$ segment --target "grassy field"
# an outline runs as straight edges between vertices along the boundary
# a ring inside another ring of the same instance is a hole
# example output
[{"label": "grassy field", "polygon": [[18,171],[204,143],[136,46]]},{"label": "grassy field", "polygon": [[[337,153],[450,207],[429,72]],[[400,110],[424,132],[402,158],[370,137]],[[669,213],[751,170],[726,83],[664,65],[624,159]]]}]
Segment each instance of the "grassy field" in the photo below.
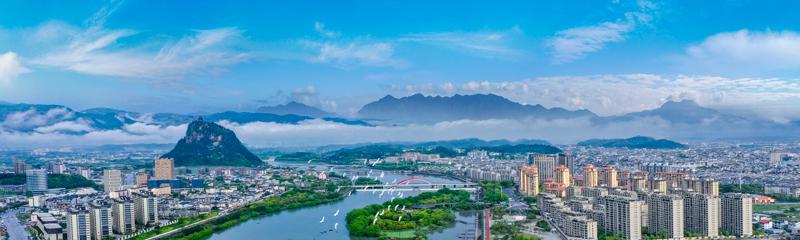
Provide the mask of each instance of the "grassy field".
[{"label": "grassy field", "polygon": [[388,231],[383,233],[384,236],[391,239],[412,239],[416,236],[415,234],[415,230],[406,230],[404,231]]}]

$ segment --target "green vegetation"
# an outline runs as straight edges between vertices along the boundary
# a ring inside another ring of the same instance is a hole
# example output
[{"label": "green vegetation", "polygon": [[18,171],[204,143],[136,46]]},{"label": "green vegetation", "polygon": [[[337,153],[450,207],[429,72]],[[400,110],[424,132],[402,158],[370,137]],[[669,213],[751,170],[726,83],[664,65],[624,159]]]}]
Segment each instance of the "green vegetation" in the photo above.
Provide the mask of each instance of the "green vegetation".
[{"label": "green vegetation", "polygon": [[598,239],[601,240],[623,240],[625,239],[623,235],[619,233],[608,233],[602,230],[603,229],[598,229]]},{"label": "green vegetation", "polygon": [[537,227],[544,230],[545,231],[550,231],[551,229],[551,228],[548,222],[544,220],[539,220],[536,224]]},{"label": "green vegetation", "polygon": [[756,213],[766,214],[770,216],[774,221],[800,221],[800,203],[795,204],[773,205],[753,205],[753,212]]},{"label": "green vegetation", "polygon": [[355,184],[356,185],[377,185],[382,184],[382,182],[378,180],[371,178],[364,177],[360,177],[356,179]]},{"label": "green vegetation", "polygon": [[433,148],[420,151],[421,153],[428,154],[437,154],[441,157],[451,158],[459,155],[458,151],[457,151],[452,148],[444,147],[442,146],[438,146]]},{"label": "green vegetation", "polygon": [[704,237],[705,235],[701,233],[688,231],[685,231],[684,234],[684,236],[689,238],[698,237]]},{"label": "green vegetation", "polygon": [[515,233],[519,232],[519,228],[514,224],[513,223],[497,222],[499,223],[492,224],[490,228],[492,235],[497,236],[507,236],[512,235]]},{"label": "green vegetation", "polygon": [[579,142],[578,145],[581,146],[604,147],[609,148],[620,148],[643,149],[676,149],[685,148],[685,145],[666,139],[656,139],[649,137],[637,136],[625,139],[592,139]]},{"label": "green vegetation", "polygon": [[388,163],[383,162],[374,165],[371,168],[389,171],[412,171],[417,170],[417,166],[418,164],[410,162]]},{"label": "green vegetation", "polygon": [[279,155],[275,160],[277,161],[288,162],[306,162],[310,160],[315,161],[320,159],[320,155],[316,153],[308,152],[296,152],[294,153],[288,153]]},{"label": "green vegetation", "polygon": [[[57,174],[48,174],[47,184],[49,188],[61,188],[70,189],[87,187],[91,187],[100,190],[103,187],[79,175]],[[26,184],[26,174],[21,174],[5,173],[0,175],[0,185],[21,185]]]},{"label": "green vegetation", "polygon": [[763,194],[765,193],[764,189],[764,185],[760,184],[720,184],[720,193],[736,192],[754,194]]},{"label": "green vegetation", "polygon": [[378,159],[393,156],[398,156],[404,152],[413,151],[428,154],[439,154],[440,157],[452,157],[461,156],[472,150],[483,150],[500,154],[501,156],[508,157],[519,154],[526,154],[531,152],[549,154],[558,153],[562,152],[559,148],[544,144],[540,144],[536,141],[524,141],[524,144],[510,144],[511,142],[504,141],[494,142],[486,142],[479,140],[472,140],[477,142],[468,141],[461,144],[455,142],[437,142],[414,144],[377,144],[341,149],[325,152],[320,154],[311,152],[299,152],[282,154],[276,157],[276,161],[298,162],[306,162],[310,160],[333,164],[358,164],[365,159]]},{"label": "green vegetation", "polygon": [[483,194],[483,201],[489,203],[498,203],[508,201],[509,197],[502,192],[502,187],[501,182],[489,181],[481,181],[480,183]]},{"label": "green vegetation", "polygon": [[646,227],[643,227],[642,229],[643,239],[649,240],[654,239],[670,239],[669,234],[668,232],[664,230],[660,231],[657,233],[650,233]]},{"label": "green vegetation", "polygon": [[523,233],[516,233],[507,238],[507,239],[514,240],[541,240],[541,238],[537,236],[529,234]]},{"label": "green vegetation", "polygon": [[80,175],[54,174],[49,174],[47,180],[49,188],[62,188],[69,189],[89,187],[93,188],[97,190],[102,190],[102,186],[93,182],[93,181],[87,179]]},{"label": "green vegetation", "polygon": [[351,211],[346,215],[347,228],[352,236],[372,237],[409,238],[424,236],[424,233],[447,226],[455,220],[455,214],[451,209],[470,209],[474,207],[468,192],[461,190],[442,189],[436,192],[427,192],[414,196],[385,202],[381,205],[375,204]]}]

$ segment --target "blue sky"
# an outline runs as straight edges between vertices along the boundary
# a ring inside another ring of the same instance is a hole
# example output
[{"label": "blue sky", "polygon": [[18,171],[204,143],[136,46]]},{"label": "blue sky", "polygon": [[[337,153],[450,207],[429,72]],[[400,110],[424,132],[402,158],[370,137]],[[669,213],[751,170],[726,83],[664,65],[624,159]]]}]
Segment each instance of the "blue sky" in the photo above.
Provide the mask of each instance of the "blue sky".
[{"label": "blue sky", "polygon": [[271,105],[293,100],[348,115],[367,102],[388,94],[403,96],[419,92],[436,95],[495,93],[519,102],[574,109],[588,109],[605,116],[653,108],[667,100],[692,99],[704,105],[726,110],[752,113],[780,121],[800,118],[800,66],[799,1],[696,1],[609,1],[526,1],[497,3],[470,1],[293,1],[286,3],[260,1],[194,2],[134,1],[0,1],[0,101],[61,104],[75,108],[110,107],[146,112],[160,111],[190,113],[230,110],[251,111],[261,105]]}]

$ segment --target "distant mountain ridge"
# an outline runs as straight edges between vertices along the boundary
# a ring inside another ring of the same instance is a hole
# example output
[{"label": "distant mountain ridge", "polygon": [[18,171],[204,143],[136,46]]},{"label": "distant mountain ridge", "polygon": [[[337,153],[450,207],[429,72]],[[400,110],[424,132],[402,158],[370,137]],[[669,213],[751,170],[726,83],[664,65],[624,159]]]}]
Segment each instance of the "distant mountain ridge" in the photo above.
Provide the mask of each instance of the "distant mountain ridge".
[{"label": "distant mountain ridge", "polygon": [[470,120],[503,119],[524,119],[528,118],[539,119],[553,119],[587,117],[597,116],[588,110],[577,110],[573,111],[560,108],[546,108],[540,105],[523,105],[494,94],[456,95],[450,97],[436,96],[425,96],[420,93],[406,97],[398,98],[388,95],[379,100],[367,104],[360,109],[357,114],[359,117],[394,122],[405,122],[428,123],[469,119]]},{"label": "distant mountain ridge", "polygon": [[285,104],[273,106],[269,106],[263,107],[258,108],[256,112],[263,113],[267,113],[279,115],[292,115],[307,116],[315,118],[335,117],[338,115],[328,112],[324,111],[318,108],[312,107],[305,104],[294,101]]},{"label": "distant mountain ridge", "polygon": [[169,152],[163,155],[162,158],[170,158],[174,159],[175,166],[256,166],[264,163],[258,157],[251,152],[239,141],[234,132],[215,123],[203,121],[202,117],[189,124],[185,137],[178,141],[174,148]]},{"label": "distant mountain ridge", "polygon": [[674,149],[685,148],[685,145],[677,142],[665,139],[656,139],[651,137],[639,136],[623,139],[593,139],[582,141],[577,144],[579,146],[602,147],[609,148],[619,148],[642,149]]},{"label": "distant mountain ridge", "polygon": [[[138,123],[151,124],[162,126],[175,126],[189,123],[199,116],[170,113],[140,113],[109,108],[94,108],[78,111],[68,107],[60,105],[1,103],[0,108],[0,130],[22,132],[41,132],[71,134],[84,134],[94,130],[112,130],[123,129],[126,125]],[[286,124],[298,124],[303,121],[318,119],[314,117],[292,114],[278,115],[280,114],[226,111],[202,116],[207,120],[216,122],[223,121],[241,124],[256,122],[270,122]],[[317,118],[323,120],[348,125],[371,126],[368,122],[356,119],[352,120],[333,116]]]}]

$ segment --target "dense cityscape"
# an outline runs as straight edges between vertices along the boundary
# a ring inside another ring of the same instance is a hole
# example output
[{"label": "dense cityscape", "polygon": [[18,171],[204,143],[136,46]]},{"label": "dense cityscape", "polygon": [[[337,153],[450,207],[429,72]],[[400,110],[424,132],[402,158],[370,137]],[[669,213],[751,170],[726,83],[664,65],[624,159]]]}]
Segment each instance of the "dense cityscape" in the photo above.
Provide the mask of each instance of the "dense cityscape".
[{"label": "dense cityscape", "polygon": [[[472,199],[488,210],[475,212],[488,217],[486,222],[479,217],[457,236],[463,239],[497,238],[521,233],[548,238],[581,239],[661,239],[719,237],[784,237],[797,233],[800,228],[800,218],[793,216],[794,205],[775,201],[798,199],[798,185],[791,168],[798,160],[797,145],[781,144],[691,146],[684,149],[638,149],[573,146],[561,146],[565,152],[553,154],[531,153],[511,154],[454,147],[455,155],[443,156],[413,149],[404,150],[401,154],[371,159],[354,159],[361,164],[337,165],[309,162],[282,162],[280,156],[267,156],[260,167],[177,167],[173,159],[157,157],[158,150],[144,149],[121,154],[77,153],[63,149],[43,154],[41,150],[30,151],[22,161],[20,152],[7,152],[9,161],[2,175],[5,209],[14,209],[15,218],[4,218],[5,237],[24,240],[28,236],[39,239],[161,239],[180,238],[182,231],[299,188],[318,192],[332,191],[376,195],[376,189],[360,189],[367,181],[380,187],[380,197],[386,192],[409,187],[417,191],[436,191],[436,185],[427,186],[411,184],[396,185],[398,179],[389,180],[384,174],[396,172],[422,179],[433,176],[454,178],[457,182],[480,183],[479,188],[469,191]],[[155,159],[138,167],[120,167],[119,159],[148,158]],[[54,176],[73,175],[72,184],[52,186]],[[490,183],[499,183],[498,199],[488,199],[493,187]],[[391,170],[392,165],[414,168]],[[7,185],[18,176],[24,181]],[[773,178],[778,171],[787,178]],[[754,192],[751,186],[760,186],[760,192]]]}]

